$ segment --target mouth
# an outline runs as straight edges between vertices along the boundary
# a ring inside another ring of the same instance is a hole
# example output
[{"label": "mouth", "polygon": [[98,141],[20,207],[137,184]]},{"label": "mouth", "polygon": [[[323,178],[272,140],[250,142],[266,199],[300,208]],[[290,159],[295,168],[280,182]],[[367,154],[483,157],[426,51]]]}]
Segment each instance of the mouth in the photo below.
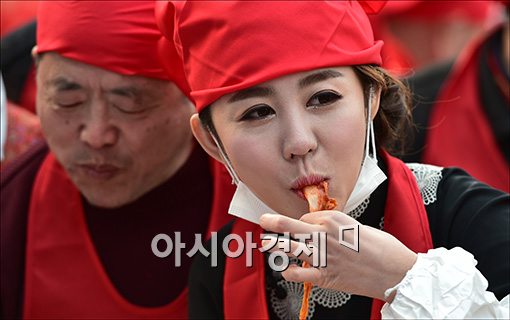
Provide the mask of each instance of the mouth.
[{"label": "mouth", "polygon": [[295,194],[301,198],[306,201],[306,199],[303,192],[303,188],[309,186],[315,185],[319,185],[322,181],[327,181],[330,179],[329,178],[321,175],[317,175],[313,174],[312,175],[304,176],[297,179],[292,183],[291,189]]},{"label": "mouth", "polygon": [[114,177],[120,172],[120,168],[116,166],[108,164],[80,164],[78,167],[81,172],[87,176],[93,179],[100,180],[108,180]]}]

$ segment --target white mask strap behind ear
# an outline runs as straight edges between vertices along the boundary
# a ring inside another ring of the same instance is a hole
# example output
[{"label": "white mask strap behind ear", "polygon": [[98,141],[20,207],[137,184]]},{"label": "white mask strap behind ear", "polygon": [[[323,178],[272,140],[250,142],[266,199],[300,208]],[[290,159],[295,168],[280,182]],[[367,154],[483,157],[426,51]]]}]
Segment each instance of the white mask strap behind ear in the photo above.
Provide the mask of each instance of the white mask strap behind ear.
[{"label": "white mask strap behind ear", "polygon": [[216,137],[209,129],[208,131],[209,133],[216,145],[219,151],[220,155],[224,162],[224,164],[232,179],[233,184],[239,185],[239,181],[240,181],[231,164],[230,161],[224,152],[224,151]]},{"label": "white mask strap behind ear", "polygon": [[377,162],[376,152],[375,137],[372,118],[371,112],[372,108],[372,104],[374,100],[375,91],[373,85],[371,85],[369,89],[368,108],[367,124],[366,133],[367,140],[365,144],[365,157],[370,155],[370,144],[372,147],[372,154],[375,161]]},{"label": "white mask strap behind ear", "polygon": [[[348,213],[356,208],[376,190],[379,185],[387,178],[383,171],[377,166],[377,160],[375,142],[375,137],[371,112],[374,94],[374,90],[372,85],[369,90],[368,107],[367,126],[365,146],[365,154],[358,178],[354,187],[344,207],[344,212]],[[373,151],[371,156],[369,152],[371,144]]]}]

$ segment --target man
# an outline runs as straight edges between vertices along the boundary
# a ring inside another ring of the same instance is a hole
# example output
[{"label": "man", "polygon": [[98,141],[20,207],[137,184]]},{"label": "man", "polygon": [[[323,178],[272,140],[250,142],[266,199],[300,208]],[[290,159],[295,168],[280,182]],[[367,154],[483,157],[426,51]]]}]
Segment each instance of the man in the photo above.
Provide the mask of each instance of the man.
[{"label": "man", "polygon": [[414,119],[417,124],[418,132],[412,148],[404,159],[410,162],[422,162],[442,166],[459,166],[481,181],[506,192],[510,192],[510,111],[509,107],[510,75],[509,71],[510,59],[510,25],[508,21],[508,2],[506,2],[506,18],[504,23],[495,27],[482,37],[475,39],[453,63],[445,63],[423,71],[410,79],[410,86],[418,103],[413,112]]},{"label": "man", "polygon": [[34,148],[1,173],[1,312],[3,318],[185,318],[187,314],[187,275],[192,257],[181,254],[180,267],[175,254],[159,259],[151,249],[151,242],[157,234],[164,233],[175,239],[175,249],[180,240],[188,252],[195,242],[195,233],[204,235],[226,223],[226,208],[232,189],[216,187],[228,184],[227,176],[194,144],[188,122],[194,108],[183,92],[188,92],[181,69],[175,68],[167,73],[159,62],[157,51],[160,35],[154,20],[154,1],[118,2],[49,1],[40,3],[35,59],[37,66],[37,110],[48,146]]},{"label": "man", "polygon": [[419,70],[436,63],[451,59],[459,53],[469,41],[500,21],[497,11],[499,5],[492,1],[400,1],[388,1],[380,13],[369,17],[373,26],[375,39],[384,40],[384,47],[382,51],[383,59],[383,66],[394,74],[407,77],[413,70]]}]

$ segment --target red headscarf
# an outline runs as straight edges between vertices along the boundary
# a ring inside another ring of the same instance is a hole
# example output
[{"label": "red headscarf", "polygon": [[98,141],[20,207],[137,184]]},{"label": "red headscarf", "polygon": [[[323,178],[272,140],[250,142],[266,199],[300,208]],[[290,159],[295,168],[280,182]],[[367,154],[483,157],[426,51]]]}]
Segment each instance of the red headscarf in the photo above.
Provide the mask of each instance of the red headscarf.
[{"label": "red headscarf", "polygon": [[[184,62],[184,68],[191,90],[198,112],[222,96],[284,75],[326,67],[365,64],[381,64],[381,53],[382,42],[374,40],[371,26],[364,9],[373,14],[382,4],[375,2],[366,2],[361,4],[356,1],[221,1],[192,1],[184,2],[170,2],[158,3],[158,21],[167,37],[172,37]],[[168,21],[176,21],[173,26]]]},{"label": "red headscarf", "polygon": [[37,49],[38,53],[53,51],[58,53],[62,56],[124,75],[135,75],[173,81],[183,92],[187,93],[187,85],[181,68],[177,68],[181,64],[174,64],[172,70],[165,71],[164,66],[159,59],[158,48],[158,42],[162,37],[156,23],[154,13],[155,1],[41,1],[38,14],[37,39]]}]

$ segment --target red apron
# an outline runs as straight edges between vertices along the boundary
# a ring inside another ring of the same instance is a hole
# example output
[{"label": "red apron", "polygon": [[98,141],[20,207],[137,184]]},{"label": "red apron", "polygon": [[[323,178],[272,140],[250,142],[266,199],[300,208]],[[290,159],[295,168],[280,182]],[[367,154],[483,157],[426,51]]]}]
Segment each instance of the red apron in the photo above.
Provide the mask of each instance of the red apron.
[{"label": "red apron", "polygon": [[[480,103],[478,83],[479,77],[479,62],[481,51],[481,47],[486,38],[480,38],[458,59],[443,87],[432,110],[430,118],[423,157],[423,162],[445,167],[452,166],[460,167],[479,180],[506,192],[510,192],[510,169],[497,143],[488,120]],[[492,35],[493,31],[487,34]]]},{"label": "red apron", "polygon": [[[390,156],[385,152],[380,153],[388,166],[388,190],[384,214],[384,225],[385,231],[393,235],[414,252],[426,252],[433,247],[426,210],[414,175],[403,162]],[[245,266],[246,257],[244,251],[242,256],[236,259],[227,258],[225,270],[224,289],[224,314],[226,319],[268,319],[269,315],[267,307],[264,255],[258,250],[253,250],[253,267],[249,268]],[[239,219],[234,224],[232,233],[240,235],[244,240],[246,232],[253,232],[253,241],[259,241],[262,230],[259,226],[244,220]],[[371,319],[381,319],[380,311],[385,302],[374,299],[371,312]]]},{"label": "red apron", "polygon": [[[114,318],[118,319],[163,318],[187,318],[187,288],[182,292],[178,298],[166,306],[151,308],[136,306],[122,297],[111,282],[98,257],[86,225],[80,194],[51,152],[44,161],[36,177],[30,205],[27,236],[24,305],[23,318]],[[227,220],[226,207],[221,210],[223,204],[218,200],[223,198],[215,191],[213,208],[209,228],[217,228],[219,224]],[[226,194],[224,198],[228,198],[230,189],[226,185]],[[212,168],[221,168],[212,164]],[[220,183],[215,180],[215,187]]]}]

